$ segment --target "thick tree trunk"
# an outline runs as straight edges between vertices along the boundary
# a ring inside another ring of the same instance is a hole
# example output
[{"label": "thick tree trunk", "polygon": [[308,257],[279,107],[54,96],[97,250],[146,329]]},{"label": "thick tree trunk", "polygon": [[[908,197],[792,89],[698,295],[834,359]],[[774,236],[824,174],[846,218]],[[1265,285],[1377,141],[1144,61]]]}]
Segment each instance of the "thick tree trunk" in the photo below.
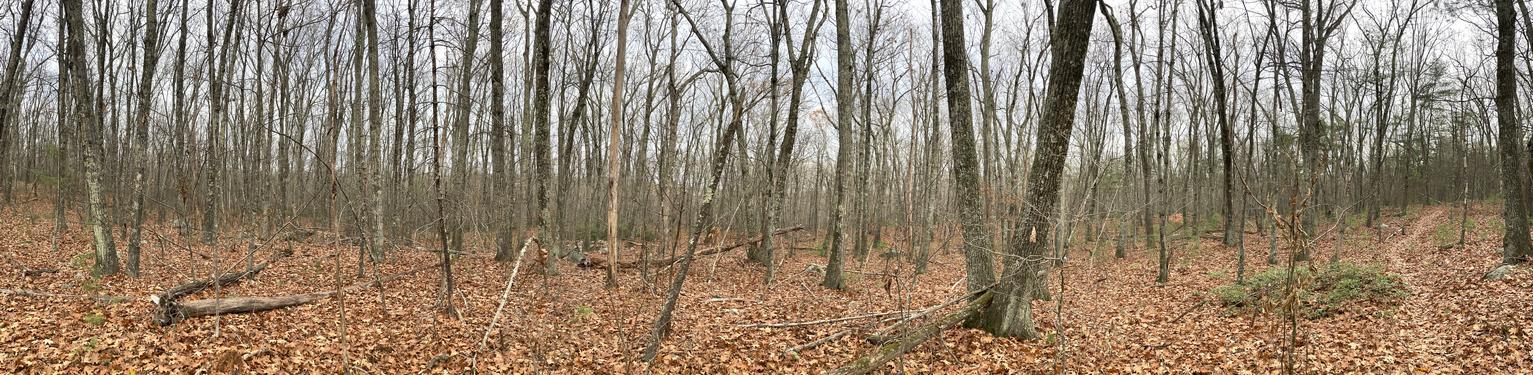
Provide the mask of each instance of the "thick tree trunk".
[{"label": "thick tree trunk", "polygon": [[377,28],[377,7],[376,0],[361,0],[362,21],[367,40],[365,45],[367,64],[368,97],[367,102],[368,113],[367,146],[367,160],[363,162],[367,170],[363,187],[368,190],[362,193],[369,208],[367,227],[363,230],[366,246],[372,259],[375,263],[383,259],[383,214],[382,143],[383,101],[381,92],[379,52],[379,42]]},{"label": "thick tree trunk", "polygon": [[1521,173],[1524,152],[1521,148],[1521,130],[1516,118],[1517,94],[1517,72],[1514,64],[1515,22],[1515,11],[1511,0],[1495,0],[1498,39],[1495,52],[1496,64],[1496,92],[1494,100],[1496,106],[1499,131],[1498,138],[1501,160],[1503,192],[1503,219],[1505,226],[1503,237],[1503,264],[1513,264],[1525,262],[1533,255],[1533,247],[1530,243],[1522,191],[1523,187]]},{"label": "thick tree trunk", "polygon": [[1038,337],[1032,321],[1031,304],[1037,290],[1042,289],[1039,275],[1045,267],[1043,260],[1052,228],[1051,219],[1054,215],[1059,196],[1059,187],[1075,118],[1076,107],[1096,2],[1092,0],[1066,0],[1061,3],[1058,21],[1050,37],[1052,61],[1035,150],[1036,158],[1029,174],[1029,184],[1024,203],[1025,210],[1016,227],[1011,244],[1010,255],[1005,262],[1005,278],[998,287],[994,303],[975,319],[976,325],[996,335],[1030,339]]},{"label": "thick tree trunk", "polygon": [[83,12],[80,0],[64,0],[62,5],[68,31],[65,56],[70,61],[68,69],[70,92],[73,96],[74,118],[79,129],[83,131],[85,141],[83,145],[85,181],[87,189],[87,205],[90,216],[89,225],[95,251],[95,264],[93,272],[97,275],[113,275],[119,271],[118,257],[111,233],[111,215],[107,207],[102,176],[104,155],[100,117],[89,82],[90,76],[87,65],[83,63],[85,54],[83,36],[86,32],[83,25]]},{"label": "thick tree trunk", "polygon": [[[536,189],[535,196],[537,211],[536,225],[538,230],[534,235],[541,247],[548,237],[551,214],[548,199],[548,186],[552,178],[550,164],[550,87],[550,31],[552,0],[539,0],[534,23],[532,69],[534,93],[532,101],[533,153]],[[546,261],[545,272],[552,272],[554,268],[553,261]]]},{"label": "thick tree trunk", "polygon": [[620,0],[617,43],[610,114],[611,124],[609,131],[607,191],[608,195],[607,220],[607,246],[610,259],[608,263],[606,288],[617,287],[616,274],[616,263],[619,258],[618,224],[619,200],[618,182],[619,178],[619,152],[622,121],[624,117],[623,104],[623,88],[626,62],[628,27],[632,14],[629,0]]},{"label": "thick tree trunk", "polygon": [[505,213],[498,225],[495,260],[500,262],[511,261],[515,254],[512,248],[516,241],[514,231],[516,212],[507,198],[513,194],[515,179],[511,178],[512,154],[507,149],[508,143],[513,144],[508,138],[506,123],[504,55],[503,10],[503,0],[490,0],[490,23],[489,27],[490,49],[488,55],[491,88],[490,103],[491,120],[490,137],[490,148],[492,167],[494,209]]},{"label": "thick tree trunk", "polygon": [[943,51],[943,74],[946,84],[949,118],[951,129],[954,187],[957,204],[957,214],[962,231],[967,285],[971,292],[995,283],[996,279],[992,257],[990,235],[987,231],[986,218],[979,186],[979,167],[975,149],[972,120],[970,88],[968,81],[968,58],[965,50],[963,0],[941,0],[941,27]]},{"label": "thick tree trunk", "polygon": [[1230,119],[1232,115],[1229,108],[1230,100],[1226,88],[1220,32],[1217,14],[1217,5],[1211,1],[1198,1],[1200,33],[1203,40],[1205,61],[1211,77],[1216,120],[1219,128],[1219,143],[1221,155],[1223,180],[1221,209],[1224,226],[1222,242],[1225,246],[1234,246],[1237,240],[1238,230],[1235,219],[1234,205],[1234,149],[1233,130]]},{"label": "thick tree trunk", "polygon": [[836,98],[837,159],[835,164],[834,195],[830,216],[830,242],[826,270],[822,285],[832,289],[842,289],[846,287],[843,275],[846,241],[846,222],[849,175],[852,169],[853,145],[853,106],[852,61],[854,54],[850,31],[849,0],[835,0],[834,16],[836,20],[837,79]]}]

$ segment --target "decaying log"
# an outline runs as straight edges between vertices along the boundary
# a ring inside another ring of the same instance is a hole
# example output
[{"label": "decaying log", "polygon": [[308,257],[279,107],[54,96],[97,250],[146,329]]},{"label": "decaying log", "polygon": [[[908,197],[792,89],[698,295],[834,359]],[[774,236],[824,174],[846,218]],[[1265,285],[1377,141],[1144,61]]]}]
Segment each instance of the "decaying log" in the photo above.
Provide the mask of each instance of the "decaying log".
[{"label": "decaying log", "polygon": [[260,297],[239,297],[204,299],[181,302],[159,299],[157,295],[150,298],[156,306],[153,316],[154,321],[161,326],[168,326],[190,318],[213,315],[257,312],[301,305],[320,300],[338,294],[350,293],[369,288],[379,286],[384,282],[394,281],[417,273],[423,270],[439,267],[439,263],[436,265],[426,266],[376,280],[358,283],[336,290],[282,296]]},{"label": "decaying log", "polygon": [[803,351],[811,349],[836,340],[849,334],[853,331],[851,328],[847,328],[813,341],[787,349],[782,353],[785,355],[793,355]]},{"label": "decaying log", "polygon": [[195,280],[172,287],[154,297],[162,301],[173,301],[185,296],[210,288],[216,285],[223,286],[233,285],[243,280],[253,277],[265,269],[271,264],[291,254],[290,251],[278,253],[270,260],[240,271],[227,272],[212,279]]},{"label": "decaying log", "polygon": [[914,324],[918,319],[930,315],[947,307],[975,296],[986,292],[991,289],[988,287],[973,293],[967,293],[953,298],[940,304],[921,310],[914,314],[910,315],[890,326],[884,328],[867,336],[868,343],[876,344],[882,344],[899,337],[909,325]]},{"label": "decaying log", "polygon": [[0,289],[0,294],[23,297],[46,298],[87,299],[102,303],[113,303],[125,301],[131,298],[123,296],[109,296],[79,295],[63,294],[21,289]]},{"label": "decaying log", "polygon": [[254,276],[268,267],[270,262],[263,262],[247,270],[226,272],[213,279],[204,279],[187,282],[168,289],[161,293],[155,296],[161,300],[166,301],[172,301],[188,295],[193,294],[212,287],[218,285],[222,287],[236,284],[240,281]]},{"label": "decaying log", "polygon": [[61,272],[55,268],[43,268],[41,269],[23,269],[22,274],[26,277],[38,277],[44,274],[55,273]]},{"label": "decaying log", "polygon": [[962,309],[949,314],[933,322],[915,328],[905,334],[877,347],[870,353],[850,363],[829,372],[831,374],[866,374],[881,369],[889,361],[918,346],[925,341],[937,335],[941,332],[965,321],[977,314],[987,306],[993,298],[993,293],[985,292],[977,298],[971,301]]},{"label": "decaying log", "polygon": [[835,323],[871,318],[881,318],[893,315],[898,315],[919,312],[915,310],[899,310],[895,311],[890,311],[827,319],[797,322],[769,323],[760,323],[740,325],[743,328],[786,328]]},{"label": "decaying log", "polygon": [[[760,235],[752,239],[733,243],[705,250],[698,251],[695,256],[699,257],[722,253],[749,245],[761,242],[764,238]],[[663,266],[672,264],[681,260],[686,255],[679,255],[677,256],[660,259],[650,260],[649,264],[653,266]],[[774,231],[769,235],[775,236],[781,235],[805,229],[803,226],[793,226],[795,227],[781,228]],[[639,267],[643,261],[636,260],[617,263],[620,268],[632,268]]]}]

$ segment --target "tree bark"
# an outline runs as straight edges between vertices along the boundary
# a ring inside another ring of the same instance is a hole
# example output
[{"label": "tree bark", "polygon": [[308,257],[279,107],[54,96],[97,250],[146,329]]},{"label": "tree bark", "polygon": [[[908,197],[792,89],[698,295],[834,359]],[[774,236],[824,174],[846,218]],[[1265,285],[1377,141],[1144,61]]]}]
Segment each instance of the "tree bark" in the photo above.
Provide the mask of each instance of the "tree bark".
[{"label": "tree bark", "polygon": [[1230,101],[1226,86],[1217,10],[1219,5],[1210,0],[1206,1],[1198,1],[1200,33],[1203,40],[1205,63],[1208,67],[1212,85],[1215,115],[1219,130],[1219,142],[1221,155],[1223,179],[1222,190],[1222,218],[1224,222],[1224,231],[1221,242],[1226,246],[1233,246],[1237,243],[1235,236],[1239,234],[1234,217],[1234,149],[1233,130],[1230,119],[1232,115],[1229,108]]},{"label": "tree bark", "polygon": [[[11,175],[7,172],[11,171],[10,144],[14,141],[12,134],[20,134],[18,122],[11,119],[19,119],[18,114],[21,102],[19,88],[24,90],[19,81],[19,76],[23,63],[22,50],[36,0],[23,0],[20,5],[20,10],[13,36],[10,43],[3,78],[0,78],[0,189],[4,189],[4,198],[7,204],[11,199]],[[136,271],[131,262],[130,272]]]},{"label": "tree bark", "polygon": [[87,65],[83,63],[85,56],[83,36],[86,32],[83,23],[83,12],[80,0],[63,0],[62,5],[68,31],[65,56],[69,60],[68,69],[70,92],[73,96],[74,118],[79,129],[83,131],[85,141],[83,145],[85,181],[87,188],[87,205],[91,219],[89,224],[96,257],[93,273],[102,276],[116,274],[119,270],[119,263],[111,232],[111,214],[107,208],[102,176],[103,151],[100,117],[92,89]]},{"label": "tree bark", "polygon": [[972,120],[970,88],[967,71],[969,64],[965,49],[963,6],[963,0],[941,0],[941,27],[943,51],[943,73],[946,85],[952,147],[954,185],[959,223],[962,230],[967,286],[971,292],[995,283],[996,279],[990,241],[979,183],[979,167],[975,149]]},{"label": "tree bark", "polygon": [[133,226],[126,252],[126,271],[131,276],[139,276],[140,250],[142,238],[142,228],[144,216],[144,202],[146,197],[145,174],[147,169],[149,145],[148,140],[150,111],[153,105],[153,81],[157,66],[159,54],[159,20],[157,15],[157,0],[147,0],[145,4],[145,26],[143,46],[144,57],[140,80],[137,91],[136,142],[139,147],[135,150],[135,170],[133,184],[133,201],[132,206]]},{"label": "tree bark", "polygon": [[620,137],[623,117],[623,88],[626,63],[628,28],[632,13],[629,0],[620,0],[613,84],[610,119],[611,123],[609,131],[607,188],[608,192],[607,225],[607,244],[609,256],[606,283],[608,289],[616,287],[616,263],[619,258],[618,223],[619,199],[618,182],[620,173],[619,160]]},{"label": "tree bark", "polygon": [[1496,67],[1496,90],[1494,101],[1496,107],[1498,128],[1498,145],[1501,158],[1504,230],[1503,235],[1503,264],[1513,264],[1525,262],[1533,253],[1533,246],[1530,241],[1522,191],[1524,187],[1521,177],[1524,153],[1521,147],[1521,130],[1516,118],[1517,104],[1517,74],[1514,62],[1514,45],[1516,36],[1515,11],[1511,0],[1496,0],[1494,4],[1496,13],[1498,38],[1495,51]]},{"label": "tree bark", "polygon": [[846,287],[843,275],[845,252],[846,221],[849,174],[852,168],[853,148],[853,71],[852,67],[854,54],[850,31],[849,0],[834,0],[835,4],[837,65],[836,107],[837,153],[833,191],[834,195],[830,216],[830,240],[827,264],[822,286],[832,289],[842,289]]},{"label": "tree bark", "polygon": [[1043,111],[1034,152],[1037,156],[1028,178],[1029,184],[1024,203],[1025,209],[1014,233],[1009,256],[1005,262],[1005,278],[997,288],[995,300],[976,320],[976,325],[995,335],[1032,339],[1038,337],[1032,321],[1031,303],[1042,279],[1037,276],[1045,267],[1043,261],[1059,196],[1059,186],[1075,118],[1076,107],[1096,4],[1096,0],[1066,0],[1061,3],[1059,17],[1050,39],[1052,61],[1049,73],[1050,84],[1045,93]]}]

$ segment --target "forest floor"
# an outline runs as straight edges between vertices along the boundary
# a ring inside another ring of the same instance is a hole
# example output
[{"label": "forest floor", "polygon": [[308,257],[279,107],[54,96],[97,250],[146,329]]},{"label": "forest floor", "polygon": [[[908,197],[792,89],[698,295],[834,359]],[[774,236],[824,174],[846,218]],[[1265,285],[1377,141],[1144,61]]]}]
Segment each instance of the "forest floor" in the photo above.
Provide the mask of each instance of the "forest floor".
[{"label": "forest floor", "polygon": [[[653,364],[635,362],[663,299],[663,286],[651,289],[636,270],[621,270],[618,290],[604,289],[604,270],[581,269],[562,262],[559,275],[544,276],[536,265],[523,263],[504,315],[484,350],[476,350],[494,313],[512,265],[475,253],[455,260],[457,320],[438,313],[439,273],[433,269],[371,289],[276,311],[196,318],[165,328],[151,322],[148,295],[213,272],[213,260],[193,256],[193,251],[214,255],[223,271],[242,268],[246,242],[228,238],[215,248],[171,240],[173,229],[159,228],[146,244],[142,277],[91,277],[89,244],[75,222],[55,250],[53,223],[47,206],[36,203],[0,213],[0,287],[72,295],[131,296],[114,304],[67,297],[28,297],[0,294],[0,373],[270,373],[337,372],[344,366],[361,373],[458,373],[476,362],[480,371],[498,373],[818,373],[853,360],[872,347],[864,339],[875,319],[779,328],[748,327],[757,323],[799,322],[920,308],[937,304],[962,294],[962,258],[952,249],[938,252],[928,273],[913,277],[909,266],[874,255],[864,263],[853,262],[848,291],[827,291],[808,268],[825,260],[805,249],[785,261],[770,289],[762,287],[762,267],[745,262],[742,250],[697,259],[677,308],[673,331]],[[1235,251],[1204,235],[1199,241],[1177,243],[1170,283],[1155,284],[1155,254],[1133,248],[1126,259],[1112,259],[1112,244],[1079,245],[1063,271],[1066,289],[1059,292],[1058,272],[1051,274],[1055,300],[1036,302],[1036,320],[1045,339],[1030,341],[995,338],[977,330],[951,329],[908,353],[890,367],[917,373],[1037,373],[1061,368],[1080,373],[1268,373],[1280,369],[1281,318],[1273,314],[1237,313],[1222,306],[1208,291],[1233,282]],[[1442,373],[1533,373],[1533,271],[1523,266],[1501,281],[1482,281],[1481,275],[1499,262],[1499,245],[1499,206],[1479,205],[1468,214],[1475,223],[1465,247],[1441,248],[1440,244],[1456,240],[1459,210],[1455,207],[1416,207],[1409,215],[1388,217],[1385,222],[1404,231],[1379,242],[1371,230],[1354,230],[1339,252],[1344,261],[1373,265],[1400,274],[1411,292],[1401,305],[1300,321],[1298,355],[1301,372]],[[277,242],[263,248],[290,248],[295,252],[247,282],[186,297],[267,296],[314,292],[371,280],[375,275],[356,278],[356,247],[332,248],[315,237],[306,242]],[[396,251],[380,267],[383,276],[433,264],[438,255],[423,250]],[[1249,273],[1266,269],[1266,238],[1250,234]],[[821,346],[788,355],[785,350],[850,328],[855,331]],[[800,231],[793,246],[812,249],[816,241]],[[1318,244],[1320,264],[1335,249],[1328,240]],[[60,272],[29,276],[22,271],[50,268]]]}]

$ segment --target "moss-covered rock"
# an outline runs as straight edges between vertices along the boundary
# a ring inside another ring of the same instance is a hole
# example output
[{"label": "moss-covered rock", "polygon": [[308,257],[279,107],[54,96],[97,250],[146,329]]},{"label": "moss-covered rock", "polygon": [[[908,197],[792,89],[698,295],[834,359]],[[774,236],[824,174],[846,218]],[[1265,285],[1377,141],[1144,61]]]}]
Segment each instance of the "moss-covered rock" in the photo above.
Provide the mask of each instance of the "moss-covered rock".
[{"label": "moss-covered rock", "polygon": [[1236,311],[1261,313],[1282,311],[1289,290],[1288,286],[1292,283],[1293,299],[1301,313],[1308,318],[1320,318],[1350,311],[1397,306],[1409,293],[1408,288],[1399,276],[1373,266],[1363,266],[1347,263],[1334,263],[1320,267],[1308,267],[1296,268],[1291,278],[1287,269],[1272,268],[1254,275],[1243,284],[1233,284],[1216,287],[1209,292],[1219,303]]}]

